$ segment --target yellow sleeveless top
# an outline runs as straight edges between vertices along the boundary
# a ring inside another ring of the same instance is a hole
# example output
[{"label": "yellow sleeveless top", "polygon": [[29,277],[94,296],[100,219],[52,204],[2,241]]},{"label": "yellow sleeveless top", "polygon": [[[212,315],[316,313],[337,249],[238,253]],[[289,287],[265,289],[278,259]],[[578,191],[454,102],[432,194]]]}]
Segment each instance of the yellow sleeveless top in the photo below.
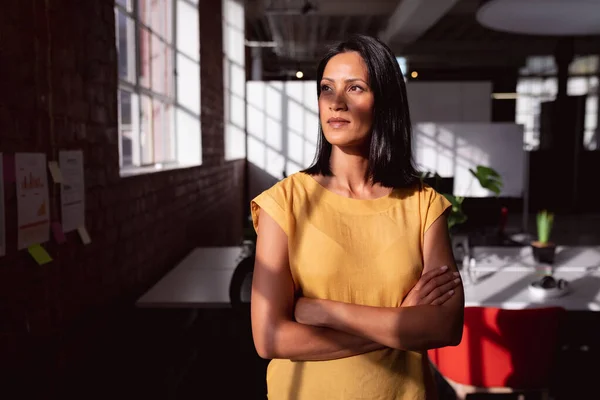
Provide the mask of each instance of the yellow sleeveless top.
[{"label": "yellow sleeveless top", "polygon": [[[290,268],[296,288],[303,296],[371,306],[398,307],[405,296],[420,278],[423,266],[423,244],[425,231],[451,204],[428,185],[416,185],[411,189],[396,189],[388,196],[370,200],[353,199],[336,194],[320,185],[312,176],[302,173],[297,173],[282,180],[252,200],[251,209],[254,227],[257,227],[260,209],[264,210],[281,226],[288,236]],[[426,399],[426,381],[432,382],[425,352],[384,349],[364,354],[330,361],[295,361],[276,359],[270,362],[267,372],[268,399],[273,400],[369,400]]]}]

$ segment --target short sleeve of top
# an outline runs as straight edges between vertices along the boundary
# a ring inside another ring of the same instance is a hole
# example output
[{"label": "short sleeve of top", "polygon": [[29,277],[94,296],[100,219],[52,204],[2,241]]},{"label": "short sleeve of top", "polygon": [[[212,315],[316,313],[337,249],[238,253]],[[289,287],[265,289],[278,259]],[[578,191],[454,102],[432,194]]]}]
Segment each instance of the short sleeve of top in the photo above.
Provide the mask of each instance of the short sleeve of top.
[{"label": "short sleeve of top", "polygon": [[290,200],[289,199],[290,191],[286,183],[289,178],[287,178],[277,183],[254,198],[251,202],[251,215],[254,229],[258,234],[258,224],[261,212],[266,212],[283,230],[289,237],[289,226],[288,217]]},{"label": "short sleeve of top", "polygon": [[450,202],[441,194],[440,194],[431,187],[425,184],[424,183],[421,191],[420,208],[421,222],[424,234],[429,228],[446,210],[452,206]]}]

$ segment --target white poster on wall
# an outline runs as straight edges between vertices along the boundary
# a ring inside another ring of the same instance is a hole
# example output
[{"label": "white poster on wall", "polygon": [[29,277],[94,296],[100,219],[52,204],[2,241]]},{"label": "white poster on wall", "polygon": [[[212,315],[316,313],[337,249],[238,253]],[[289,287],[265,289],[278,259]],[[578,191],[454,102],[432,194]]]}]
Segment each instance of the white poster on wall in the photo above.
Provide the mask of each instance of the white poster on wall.
[{"label": "white poster on wall", "polygon": [[0,152],[0,256],[4,256],[6,251],[5,228],[5,217],[4,196],[4,183],[3,160],[3,156]]},{"label": "white poster on wall", "polygon": [[61,204],[62,226],[64,233],[73,231],[85,225],[85,203],[84,199],[85,193],[83,160],[83,153],[80,149],[75,151],[59,151],[59,161],[62,178],[61,191]]},{"label": "white poster on wall", "polygon": [[46,165],[46,155],[42,153],[15,153],[16,187],[18,219],[18,250],[24,249],[30,246],[43,243],[49,240],[49,198]]}]

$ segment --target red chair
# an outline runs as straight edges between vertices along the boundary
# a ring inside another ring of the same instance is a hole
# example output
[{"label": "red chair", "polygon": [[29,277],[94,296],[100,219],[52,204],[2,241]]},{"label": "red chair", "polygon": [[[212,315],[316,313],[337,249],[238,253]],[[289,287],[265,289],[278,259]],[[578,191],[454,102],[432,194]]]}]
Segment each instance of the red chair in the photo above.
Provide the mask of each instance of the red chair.
[{"label": "red chair", "polygon": [[557,307],[515,310],[481,307],[466,307],[464,315],[464,329],[461,343],[457,346],[429,350],[428,354],[431,361],[441,374],[455,390],[458,398],[465,398],[467,394],[477,392],[541,391],[546,396],[552,377],[552,372],[558,345],[559,324],[565,310]]}]

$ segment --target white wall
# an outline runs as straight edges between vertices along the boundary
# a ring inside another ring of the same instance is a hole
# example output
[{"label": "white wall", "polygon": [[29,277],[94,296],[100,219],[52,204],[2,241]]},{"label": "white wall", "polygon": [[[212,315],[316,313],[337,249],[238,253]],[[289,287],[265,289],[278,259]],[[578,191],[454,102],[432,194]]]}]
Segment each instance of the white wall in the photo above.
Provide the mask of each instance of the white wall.
[{"label": "white wall", "polygon": [[469,171],[479,165],[487,166],[495,169],[502,177],[504,185],[501,196],[506,197],[522,197],[525,185],[524,179],[525,173],[525,152],[523,148],[523,126],[509,123],[416,123],[414,127],[414,158],[419,168],[425,171],[435,171],[443,177],[454,177],[454,194],[462,196],[477,197],[484,197],[493,196],[493,193],[483,189]]},{"label": "white wall", "polygon": [[491,100],[492,86],[491,82],[430,82],[408,81],[407,86],[408,98],[412,122],[491,122]]}]

